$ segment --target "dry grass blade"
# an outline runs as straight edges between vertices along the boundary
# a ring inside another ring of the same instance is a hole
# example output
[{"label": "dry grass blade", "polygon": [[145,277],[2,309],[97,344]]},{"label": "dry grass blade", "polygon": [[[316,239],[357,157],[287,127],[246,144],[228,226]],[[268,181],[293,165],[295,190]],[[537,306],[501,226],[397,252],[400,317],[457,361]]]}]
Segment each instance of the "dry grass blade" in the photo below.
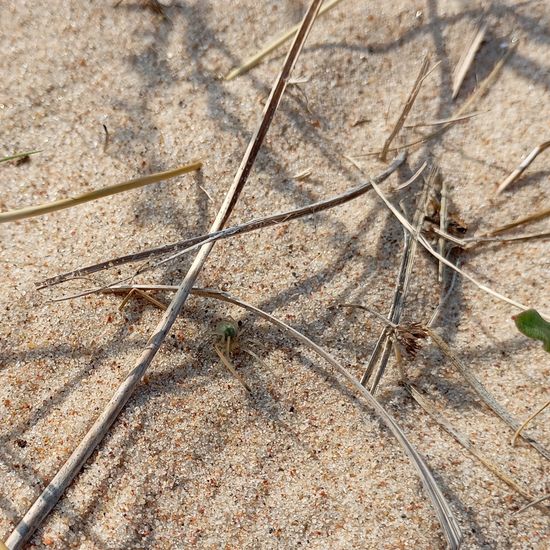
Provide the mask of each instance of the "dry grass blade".
[{"label": "dry grass blade", "polygon": [[[110,427],[130,397],[152,361],[173,324],[180,313],[192,287],[210,253],[214,243],[210,243],[202,246],[187,274],[179,286],[172,301],[154,331],[140,357],[134,366],[81,442],[12,532],[7,542],[12,549],[21,548],[55,505],[63,493],[108,431]],[[317,15],[322,0],[313,0],[285,60],[282,70],[276,80],[264,109],[260,124],[251,139],[238,170],[212,226],[211,233],[221,229],[229,216],[249,175],[285,89],[293,67]]]},{"label": "dry grass blade", "polygon": [[218,346],[219,345],[214,345],[214,349],[219,358],[223,365],[235,378],[245,389],[249,394],[252,394],[252,391],[250,387],[240,375],[232,364],[228,357],[224,353]]},{"label": "dry grass blade", "polygon": [[[449,434],[453,437],[466,449],[473,455],[490,471],[520,495],[529,500],[533,499],[532,494],[502,470],[473,445],[469,438],[458,431],[434,406],[430,404],[422,394],[408,379],[404,368],[401,364],[401,357],[400,346],[399,342],[394,342],[397,360],[400,370],[403,384],[411,396],[425,412]],[[450,351],[450,349],[442,339],[430,328],[435,318],[434,314],[427,327],[423,327],[426,332],[444,353],[452,360],[455,365],[458,360]],[[447,298],[448,294],[440,301],[438,308],[444,303]],[[461,374],[467,368],[462,365]],[[471,372],[470,376],[477,381]],[[477,383],[484,389],[480,383]],[[436,336],[434,340],[434,333]]]},{"label": "dry grass blade", "polygon": [[[183,253],[188,252],[198,245],[242,234],[278,224],[287,222],[331,208],[341,205],[362,195],[371,189],[371,182],[369,181],[338,196],[320,201],[297,209],[256,219],[245,223],[215,232],[174,243],[111,259],[106,261],[52,277],[37,284],[38,289],[55,285],[124,264],[153,258],[160,255],[181,251]],[[373,178],[374,182],[381,183],[401,166],[407,156],[403,153],[396,157],[392,163],[381,173]]]},{"label": "dry grass blade", "polygon": [[[411,396],[423,410],[461,445],[480,461],[486,468],[519,494],[528,500],[533,500],[533,495],[502,470],[488,458],[476,448],[469,438],[458,431],[452,425],[424,396],[410,381],[407,376],[402,361],[402,355],[399,341],[393,341],[397,363],[399,367],[403,384]],[[434,331],[427,327],[423,327],[426,333],[433,337]]]},{"label": "dry grass blade", "polygon": [[535,500],[531,502],[517,511],[516,514],[519,514],[530,508],[539,504],[546,500],[550,499],[550,494],[546,494]]},{"label": "dry grass blade", "polygon": [[143,298],[143,299],[161,310],[166,311],[167,307],[166,305],[141,289],[137,288],[131,288],[121,303],[118,308],[121,312],[134,294]]},{"label": "dry grass blade", "polygon": [[413,105],[420,90],[423,80],[428,75],[429,60],[429,56],[426,55],[421,65],[418,75],[406,101],[399,117],[393,129],[385,142],[380,155],[380,159],[385,162],[390,145],[401,129]]},{"label": "dry grass blade", "polygon": [[[300,25],[295,25],[279,37],[275,39],[255,54],[249,58],[240,66],[232,70],[225,76],[225,80],[231,80],[247,72],[252,68],[259,64],[266,56],[290,39],[298,32]],[[319,12],[319,17],[338,5],[343,0],[331,0],[322,6]]]},{"label": "dry grass blade", "polygon": [[[372,182],[372,186],[375,191],[401,223],[406,230],[434,257],[461,275],[482,290],[498,299],[522,310],[530,309],[529,307],[522,304],[495,291],[483,284],[479,282],[473,277],[462,270],[434,250],[424,237],[415,230],[408,221],[391,203],[385,196],[376,183]],[[547,317],[547,313],[542,316]]]},{"label": "dry grass blade", "polygon": [[[427,326],[432,327],[436,322],[444,306],[452,294],[458,277],[458,271],[453,271],[450,283],[444,295],[440,294],[440,298],[438,304],[434,310],[430,319]],[[459,267],[459,262],[457,259],[457,267]]]},{"label": "dry grass blade", "polygon": [[550,145],[550,141],[547,141],[536,147],[527,155],[513,172],[500,183],[497,189],[496,193],[497,195],[501,193],[520,176],[539,154],[546,150]]},{"label": "dry grass blade", "polygon": [[[399,325],[405,305],[405,300],[409,285],[417,246],[417,241],[405,231],[404,249],[397,282],[389,314],[389,321],[395,325]],[[373,371],[377,356],[380,352],[380,347],[383,343],[382,355],[369,390],[375,392],[385,371],[391,353],[392,343],[389,330],[386,326],[378,340],[362,379],[366,384]],[[417,204],[413,218],[413,223],[415,231],[419,232],[424,221],[429,203],[430,195],[439,175],[439,168],[434,164],[425,183]]]},{"label": "dry grass blade", "polygon": [[[448,214],[448,190],[447,181],[439,175],[441,183],[441,198],[439,211],[440,217],[440,231],[447,232]],[[446,242],[444,238],[440,237],[438,241],[438,251],[441,256],[445,256]],[[438,281],[441,285],[443,281],[444,269],[444,264],[439,261],[438,272]]]},{"label": "dry grass blade", "polygon": [[417,171],[406,181],[398,186],[396,190],[400,191],[404,189],[416,181],[420,175],[425,169],[428,165],[428,161],[424,161]]},{"label": "dry grass blade", "polygon": [[[474,104],[482,98],[496,80],[504,65],[514,51],[517,46],[517,42],[514,42],[485,79],[474,92],[457,110],[452,117],[453,121],[459,118],[472,108]],[[424,143],[441,135],[453,126],[453,122],[448,122],[433,132],[425,135],[418,139],[399,146],[388,149],[388,151],[397,151],[405,149]],[[377,155],[381,154],[378,152],[372,152],[361,155],[356,155],[356,157]]]},{"label": "dry grass blade", "polygon": [[53,201],[53,202],[0,213],[0,223],[4,223],[23,219],[42,215],[68,208],[109,196],[135,189],[175,177],[193,171],[199,170],[202,166],[202,161],[196,161],[187,165],[172,170],[161,172],[105,187],[100,189],[85,193],[75,197]]},{"label": "dry grass blade", "polygon": [[434,126],[448,125],[460,122],[484,114],[484,112],[476,112],[468,114],[453,117],[424,122],[414,123],[403,126],[406,128],[412,128]]},{"label": "dry grass blade", "polygon": [[493,236],[517,227],[523,225],[544,219],[550,216],[550,208],[548,208],[543,210],[522,218],[520,219],[492,230],[486,234],[489,236]]},{"label": "dry grass blade", "polygon": [[475,236],[464,238],[455,237],[436,227],[432,227],[431,230],[432,231],[443,238],[464,249],[470,249],[483,244],[500,243],[506,243],[531,240],[536,239],[542,239],[550,237],[550,231],[546,231],[531,233],[510,236],[508,237],[505,236],[501,237],[497,236],[493,237],[489,236]]},{"label": "dry grass blade", "polygon": [[491,472],[524,498],[528,500],[533,500],[533,495],[502,470],[480,451],[475,446],[468,437],[456,430],[448,420],[430,403],[426,399],[418,389],[414,385],[407,381],[403,382],[407,390],[411,396],[422,409],[439,425],[475,457]]},{"label": "dry grass blade", "polygon": [[511,442],[512,446],[515,446],[517,439],[528,424],[541,413],[550,405],[550,400],[528,417],[515,432]]},{"label": "dry grass blade", "polygon": [[223,292],[214,291],[207,289],[193,289],[192,294],[220,299],[244,308],[258,316],[281,328],[285,333],[290,335],[309,348],[324,359],[340,373],[367,401],[397,440],[411,460],[420,477],[436,511],[440,523],[443,529],[450,548],[458,549],[462,538],[460,528],[450,508],[424,460],[409,441],[393,418],[370,392],[364,388],[358,380],[326,351],[304,335],[270,314],[251,305],[236,299]]},{"label": "dry grass blade", "polygon": [[454,115],[456,117],[463,115],[476,103],[484,96],[496,80],[505,64],[516,48],[518,43],[516,40],[510,46],[506,52],[496,64],[487,77],[482,82],[472,95],[463,103]]},{"label": "dry grass blade", "polygon": [[[492,395],[475,376],[468,367],[461,362],[452,351],[446,342],[432,328],[427,328],[428,333],[433,342],[458,370],[461,375],[468,383],[484,403],[514,431],[520,429],[520,424]],[[540,453],[545,458],[550,460],[550,452],[535,440],[520,433],[522,438]]]},{"label": "dry grass blade", "polygon": [[487,31],[487,25],[482,21],[477,24],[476,32],[468,47],[464,52],[453,74],[452,100],[456,98],[459,92],[460,88],[469,69],[482,42]]},{"label": "dry grass blade", "polygon": [[41,152],[43,150],[32,150],[34,151],[23,152],[0,158],[0,163],[8,162],[14,160],[23,159],[30,156]]},{"label": "dry grass blade", "polygon": [[386,318],[376,310],[368,306],[362,304],[356,303],[343,303],[338,305],[341,307],[346,307],[360,309],[364,310],[375,316],[379,320],[383,323],[390,328],[395,329],[399,326]]}]

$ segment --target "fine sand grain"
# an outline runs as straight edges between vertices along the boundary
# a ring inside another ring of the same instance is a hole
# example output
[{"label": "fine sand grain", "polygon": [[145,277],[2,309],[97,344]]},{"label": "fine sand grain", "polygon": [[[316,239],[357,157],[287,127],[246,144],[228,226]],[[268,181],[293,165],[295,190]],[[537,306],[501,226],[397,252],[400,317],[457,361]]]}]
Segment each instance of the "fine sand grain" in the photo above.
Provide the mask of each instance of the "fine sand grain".
[{"label": "fine sand grain", "polygon": [[[120,296],[98,295],[53,304],[49,299],[87,287],[86,280],[38,293],[34,284],[50,276],[113,257],[207,232],[237,168],[289,44],[244,75],[227,82],[222,76],[283,30],[299,22],[308,1],[168,0],[162,16],[139,1],[16,1],[3,5],[0,20],[2,157],[20,151],[43,150],[25,163],[1,163],[0,211],[52,201],[202,159],[202,171],[41,217],[1,225],[0,360],[0,540],[5,540],[90,427],[141,352],[162,312],[137,297],[119,312]],[[192,296],[142,382],[99,447],[32,539],[29,548],[80,549],[286,548],[345,549],[444,548],[445,542],[432,508],[408,459],[368,406],[321,360],[279,331],[232,306]],[[514,36],[520,41],[487,94],[472,108],[482,114],[457,123],[438,138],[412,150],[406,166],[381,186],[396,205],[402,199],[410,212],[420,191],[418,182],[393,193],[426,160],[436,158],[449,190],[450,214],[468,225],[468,235],[480,234],[549,206],[549,152],[542,153],[514,185],[497,197],[496,187],[532,149],[550,137],[550,18],[548,0],[495,2],[487,10],[487,31],[453,103],[453,73],[486,6],[476,2],[397,2],[346,0],[316,22],[292,76],[306,81],[289,87],[229,225],[294,208],[346,191],[366,178],[345,156],[353,156],[366,175],[376,175],[387,166],[374,156],[359,156],[382,148],[405,103],[426,53],[438,67],[423,83],[406,123],[449,119],[500,59]],[[362,197],[330,211],[217,243],[198,280],[199,286],[222,288],[284,320],[327,349],[360,378],[382,326],[367,312],[331,307],[340,303],[365,303],[385,313],[391,303],[403,244],[401,227],[373,191]],[[538,507],[513,515],[528,502],[496,478],[414,404],[402,386],[392,358],[377,395],[427,461],[462,527],[465,549],[543,549],[550,536],[548,514]],[[457,355],[520,421],[547,401],[550,355],[516,331],[510,316],[519,311],[459,279],[435,326]],[[511,447],[512,431],[484,406],[434,346],[425,344],[407,374],[488,457],[537,497],[549,492],[548,463],[523,441]],[[462,268],[490,287],[548,313],[549,240],[486,245],[460,255]],[[252,397],[220,364],[210,336],[219,318],[230,315],[246,322],[249,346],[265,364],[242,352],[232,356],[240,374],[252,388]],[[438,265],[419,248],[405,311],[405,320],[427,323],[439,300]],[[193,255],[141,276],[142,283],[179,285]],[[548,409],[526,431],[549,448]],[[404,129],[391,145],[414,139],[431,128]],[[94,278],[102,284],[120,276],[117,269]],[[531,224],[529,231],[548,229],[548,219]],[[167,304],[170,294],[156,295]]]}]

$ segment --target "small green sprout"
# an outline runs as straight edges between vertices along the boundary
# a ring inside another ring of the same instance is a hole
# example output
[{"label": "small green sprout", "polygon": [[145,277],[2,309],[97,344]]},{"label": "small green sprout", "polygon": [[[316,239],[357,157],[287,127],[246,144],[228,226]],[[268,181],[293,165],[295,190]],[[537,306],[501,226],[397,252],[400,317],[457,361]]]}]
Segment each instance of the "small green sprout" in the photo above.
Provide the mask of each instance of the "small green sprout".
[{"label": "small green sprout", "polygon": [[550,353],[550,323],[545,320],[535,309],[530,309],[512,317],[515,322],[517,329],[526,336],[532,339],[538,340],[543,342],[544,350]]},{"label": "small green sprout", "polygon": [[214,333],[222,339],[224,343],[231,339],[235,340],[239,331],[238,328],[238,324],[234,320],[230,319],[226,319],[219,322],[216,327]]}]

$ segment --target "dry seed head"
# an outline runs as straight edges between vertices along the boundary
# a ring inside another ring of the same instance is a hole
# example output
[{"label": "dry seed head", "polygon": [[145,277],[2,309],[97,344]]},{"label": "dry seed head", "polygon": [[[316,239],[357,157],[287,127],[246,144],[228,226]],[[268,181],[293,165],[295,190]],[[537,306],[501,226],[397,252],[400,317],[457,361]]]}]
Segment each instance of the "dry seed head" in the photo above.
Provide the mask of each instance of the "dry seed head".
[{"label": "dry seed head", "polygon": [[412,324],[398,326],[396,330],[396,336],[399,342],[410,357],[414,358],[421,346],[419,340],[426,338],[428,334],[425,328],[418,323],[410,323]]}]

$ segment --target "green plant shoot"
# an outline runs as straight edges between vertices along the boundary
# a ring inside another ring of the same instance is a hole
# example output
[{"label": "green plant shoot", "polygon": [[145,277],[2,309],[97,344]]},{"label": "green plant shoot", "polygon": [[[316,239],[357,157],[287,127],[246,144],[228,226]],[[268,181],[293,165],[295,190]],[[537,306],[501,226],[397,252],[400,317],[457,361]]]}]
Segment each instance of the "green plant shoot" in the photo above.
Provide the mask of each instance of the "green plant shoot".
[{"label": "green plant shoot", "polygon": [[550,323],[543,319],[541,315],[534,309],[529,309],[511,318],[515,321],[517,329],[523,334],[529,338],[542,341],[545,351],[550,352]]}]

